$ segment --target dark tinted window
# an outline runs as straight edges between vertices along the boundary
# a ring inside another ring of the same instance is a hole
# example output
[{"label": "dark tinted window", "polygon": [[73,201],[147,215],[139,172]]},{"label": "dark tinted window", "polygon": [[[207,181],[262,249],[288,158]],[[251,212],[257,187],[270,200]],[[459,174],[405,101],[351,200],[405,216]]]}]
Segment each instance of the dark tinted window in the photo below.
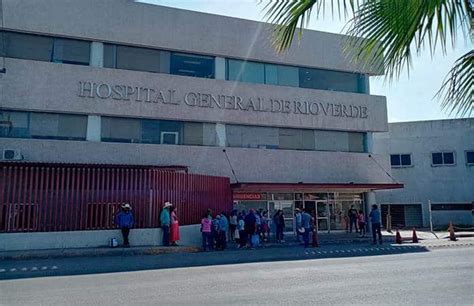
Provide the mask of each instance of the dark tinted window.
[{"label": "dark tinted window", "polygon": [[239,60],[227,59],[227,80],[233,80],[242,82],[257,83],[261,84],[265,83],[265,68],[263,63],[252,62]]},{"label": "dark tinted window", "polygon": [[432,164],[435,165],[442,165],[443,163],[443,154],[441,153],[432,153]]},{"label": "dark tinted window", "polygon": [[407,154],[402,154],[400,155],[401,159],[401,165],[404,166],[410,166],[411,164],[411,155]]},{"label": "dark tinted window", "polygon": [[136,143],[140,142],[140,119],[115,118],[107,117],[102,117],[101,122],[101,135],[102,141],[111,142],[119,142]]},{"label": "dark tinted window", "polygon": [[467,151],[466,154],[466,162],[469,164],[474,164],[474,151]]},{"label": "dark tinted window", "polygon": [[104,50],[104,67],[122,69],[142,71],[153,72],[160,72],[160,51],[152,49],[115,45],[107,45],[106,43]]},{"label": "dark tinted window", "polygon": [[79,115],[54,114],[48,113],[36,113],[32,112],[30,118],[30,132],[31,138],[48,139],[78,140],[86,140],[87,122],[87,116]]},{"label": "dark tinted window", "polygon": [[3,53],[5,57],[43,61],[52,61],[53,38],[42,36],[7,32],[3,32]]},{"label": "dark tinted window", "polygon": [[29,129],[29,122],[30,120],[28,112],[3,111],[0,111],[0,137],[23,138],[30,138]]},{"label": "dark tinted window", "polygon": [[390,159],[392,167],[393,166],[399,166],[401,165],[400,156],[399,154],[392,154],[394,155],[390,155]]},{"label": "dark tinted window", "polygon": [[210,78],[214,78],[214,58],[212,57],[195,55],[179,53],[171,53],[171,65],[170,72],[171,74],[189,76],[195,77]]},{"label": "dark tinted window", "polygon": [[90,42],[78,40],[58,38],[54,38],[53,58],[53,62],[65,63],[68,64],[89,65],[90,59]]},{"label": "dark tinted window", "polygon": [[457,204],[443,203],[441,204],[439,203],[435,204],[431,204],[431,208],[433,211],[448,210],[465,210],[469,211],[474,210],[474,204],[468,203],[455,203]]},{"label": "dark tinted window", "polygon": [[452,152],[445,152],[447,153],[443,153],[443,160],[444,164],[454,164],[454,153]]},{"label": "dark tinted window", "polygon": [[329,90],[351,92],[362,92],[361,87],[362,78],[357,74],[353,73],[341,72],[327,70],[308,68],[299,68],[299,87],[325,90]]}]

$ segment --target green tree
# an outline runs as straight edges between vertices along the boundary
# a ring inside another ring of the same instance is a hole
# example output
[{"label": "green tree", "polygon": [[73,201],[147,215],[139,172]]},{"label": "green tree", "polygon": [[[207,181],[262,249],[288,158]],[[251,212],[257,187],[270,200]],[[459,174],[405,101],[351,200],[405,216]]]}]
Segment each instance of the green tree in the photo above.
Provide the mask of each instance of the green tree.
[{"label": "green tree", "polygon": [[[297,33],[300,40],[312,14],[320,18],[326,11],[348,20],[344,30],[348,36],[345,52],[350,59],[358,64],[374,66],[384,71],[389,81],[398,78],[405,68],[409,71],[412,67],[412,55],[419,55],[427,48],[432,56],[438,47],[446,55],[448,45],[455,47],[459,34],[471,45],[474,41],[474,0],[280,0],[260,0],[267,21],[275,25],[273,42],[278,52],[285,52],[292,44]],[[474,109],[473,95],[474,79],[474,50],[470,50],[456,61],[435,96],[440,102],[443,109],[458,116],[472,116]]]}]

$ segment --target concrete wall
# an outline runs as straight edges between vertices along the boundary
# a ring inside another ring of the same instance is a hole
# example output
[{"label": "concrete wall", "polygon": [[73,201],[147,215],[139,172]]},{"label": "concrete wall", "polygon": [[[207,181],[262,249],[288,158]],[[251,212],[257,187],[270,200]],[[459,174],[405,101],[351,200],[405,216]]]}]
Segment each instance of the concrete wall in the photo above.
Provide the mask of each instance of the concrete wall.
[{"label": "concrete wall", "polygon": [[[387,117],[385,97],[361,94],[246,83],[171,75],[72,65],[11,59],[5,59],[8,73],[3,76],[1,102],[3,108],[80,113],[100,115],[113,115],[165,119],[194,120],[208,122],[216,122],[274,126],[300,127],[355,131],[387,131]],[[295,113],[269,112],[211,107],[190,106],[184,102],[184,97],[188,92],[218,95],[240,96],[247,101],[250,97],[255,103],[259,97],[265,100],[266,105],[270,106],[269,99],[289,100],[292,104],[294,100],[320,103],[341,104],[347,107],[358,106],[367,108],[367,118],[353,118],[333,116],[330,110],[326,115],[320,106],[318,115]],[[103,99],[94,95],[91,99],[86,92],[82,98],[80,82],[86,81],[116,85],[137,86],[157,89],[155,97],[161,89],[167,102],[145,102],[142,94],[142,102],[121,100],[117,100],[112,97]],[[174,90],[173,99],[177,104],[170,104],[169,90]]]},{"label": "concrete wall", "polygon": [[[404,168],[392,168],[391,174],[401,183],[405,184],[405,188],[401,190],[377,191],[377,200],[381,203],[395,203],[400,204],[423,203],[423,218],[425,227],[429,225],[429,217],[428,200],[440,203],[453,203],[460,202],[469,203],[474,200],[474,167],[466,165],[465,150],[474,150],[474,118],[465,119],[445,120],[418,122],[396,123],[389,124],[389,133],[375,133],[374,142],[374,152],[389,158],[391,154],[411,154],[413,166]],[[432,166],[431,152],[455,151],[455,166]]]},{"label": "concrete wall", "polygon": [[[117,238],[121,245],[123,242],[120,230],[101,230],[99,231],[84,231],[62,232],[23,233],[4,233],[0,234],[0,251],[19,251],[49,249],[91,248],[108,246],[109,242],[111,238]],[[162,245],[162,231],[157,227],[152,229],[131,229],[129,238],[131,246],[158,246]],[[201,246],[201,240],[200,225],[180,226],[180,239],[179,244],[183,246]]]},{"label": "concrete wall", "polygon": [[474,223],[474,214],[470,211],[451,211],[433,211],[432,214],[433,223],[435,227],[439,227],[446,226],[451,222],[456,225],[472,226]]},{"label": "concrete wall", "polygon": [[[119,42],[175,50],[188,51],[225,57],[245,58],[262,61],[331,69],[345,71],[354,71],[379,75],[381,71],[372,67],[368,68],[353,64],[343,53],[344,36],[314,31],[306,31],[300,44],[295,43],[289,52],[282,55],[277,54],[271,44],[272,25],[246,20],[133,2],[129,0],[44,0],[40,1],[24,0],[3,0],[4,28],[33,32],[41,32],[104,41]],[[264,7],[256,4],[254,9],[258,10]]]},{"label": "concrete wall", "polygon": [[[229,177],[234,181],[232,173],[221,147],[207,147],[176,145],[137,144],[55,140],[14,139],[3,138],[0,143],[0,150],[7,148],[20,150],[27,161],[89,163],[176,165],[184,165],[189,166],[192,173],[197,173]],[[392,183],[391,179],[386,175],[383,169],[364,153],[328,152],[238,148],[225,148],[240,182],[277,182],[286,183],[290,182],[319,183]],[[376,160],[385,169],[389,168],[388,159],[384,156],[373,155]]]}]

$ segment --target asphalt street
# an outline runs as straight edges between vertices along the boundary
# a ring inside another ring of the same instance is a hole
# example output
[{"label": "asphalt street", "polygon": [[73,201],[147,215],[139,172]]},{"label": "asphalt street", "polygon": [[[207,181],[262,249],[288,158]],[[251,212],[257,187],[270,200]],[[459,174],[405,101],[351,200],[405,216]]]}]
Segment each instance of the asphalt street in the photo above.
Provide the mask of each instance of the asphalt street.
[{"label": "asphalt street", "polygon": [[[404,250],[398,253],[392,253],[389,246],[383,246],[389,250],[357,251],[362,254],[342,253],[340,248],[322,248],[314,253],[298,249],[289,249],[295,257],[289,260],[267,261],[252,263],[202,265],[195,267],[171,268],[150,268],[145,260],[165,261],[163,256],[52,259],[43,272],[49,271],[50,275],[59,275],[68,270],[64,265],[71,265],[65,276],[31,277],[35,272],[39,273],[48,260],[15,261],[7,263],[20,265],[37,264],[38,271],[19,271],[15,279],[0,281],[0,305],[79,305],[142,304],[178,305],[221,304],[311,304],[334,305],[355,304],[384,305],[472,305],[474,300],[474,247],[465,247]],[[257,254],[265,256],[265,252],[274,253],[288,250],[269,249],[257,251],[187,254],[219,258],[237,254],[244,258]],[[96,265],[111,266],[117,261],[126,266],[130,262],[134,262],[136,271],[109,273],[96,273],[102,269]],[[74,267],[88,274],[71,275]],[[183,260],[178,256],[186,256],[180,253],[174,261]],[[85,261],[91,261],[91,266],[84,265]],[[97,266],[93,274],[92,266]],[[53,260],[56,268],[52,269]]]}]

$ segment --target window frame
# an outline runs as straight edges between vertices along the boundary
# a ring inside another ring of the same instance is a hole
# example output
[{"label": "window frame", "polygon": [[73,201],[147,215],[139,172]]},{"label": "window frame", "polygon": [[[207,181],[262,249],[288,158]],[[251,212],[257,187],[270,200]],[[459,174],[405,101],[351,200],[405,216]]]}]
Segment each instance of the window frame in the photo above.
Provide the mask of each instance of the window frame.
[{"label": "window frame", "polygon": [[474,166],[474,162],[469,162],[468,159],[468,153],[470,153],[474,154],[474,150],[465,150],[465,161],[467,166]]},{"label": "window frame", "polygon": [[[412,153],[391,153],[390,156],[390,164],[391,168],[407,168],[414,167],[413,162]],[[391,160],[391,156],[394,155],[399,155],[400,165],[392,165]],[[402,155],[406,155],[410,156],[410,164],[408,165],[403,165],[402,160]]]},{"label": "window frame", "polygon": [[[434,167],[442,167],[446,166],[447,167],[451,167],[456,166],[456,161],[457,163],[455,151],[450,151],[444,150],[442,151],[433,151],[429,154],[431,154],[431,166]],[[433,161],[433,154],[437,154],[435,153],[440,153],[442,157],[442,164],[434,164]],[[453,155],[453,163],[447,164],[445,163],[445,159],[444,154],[446,154],[447,153],[452,153]]]}]

